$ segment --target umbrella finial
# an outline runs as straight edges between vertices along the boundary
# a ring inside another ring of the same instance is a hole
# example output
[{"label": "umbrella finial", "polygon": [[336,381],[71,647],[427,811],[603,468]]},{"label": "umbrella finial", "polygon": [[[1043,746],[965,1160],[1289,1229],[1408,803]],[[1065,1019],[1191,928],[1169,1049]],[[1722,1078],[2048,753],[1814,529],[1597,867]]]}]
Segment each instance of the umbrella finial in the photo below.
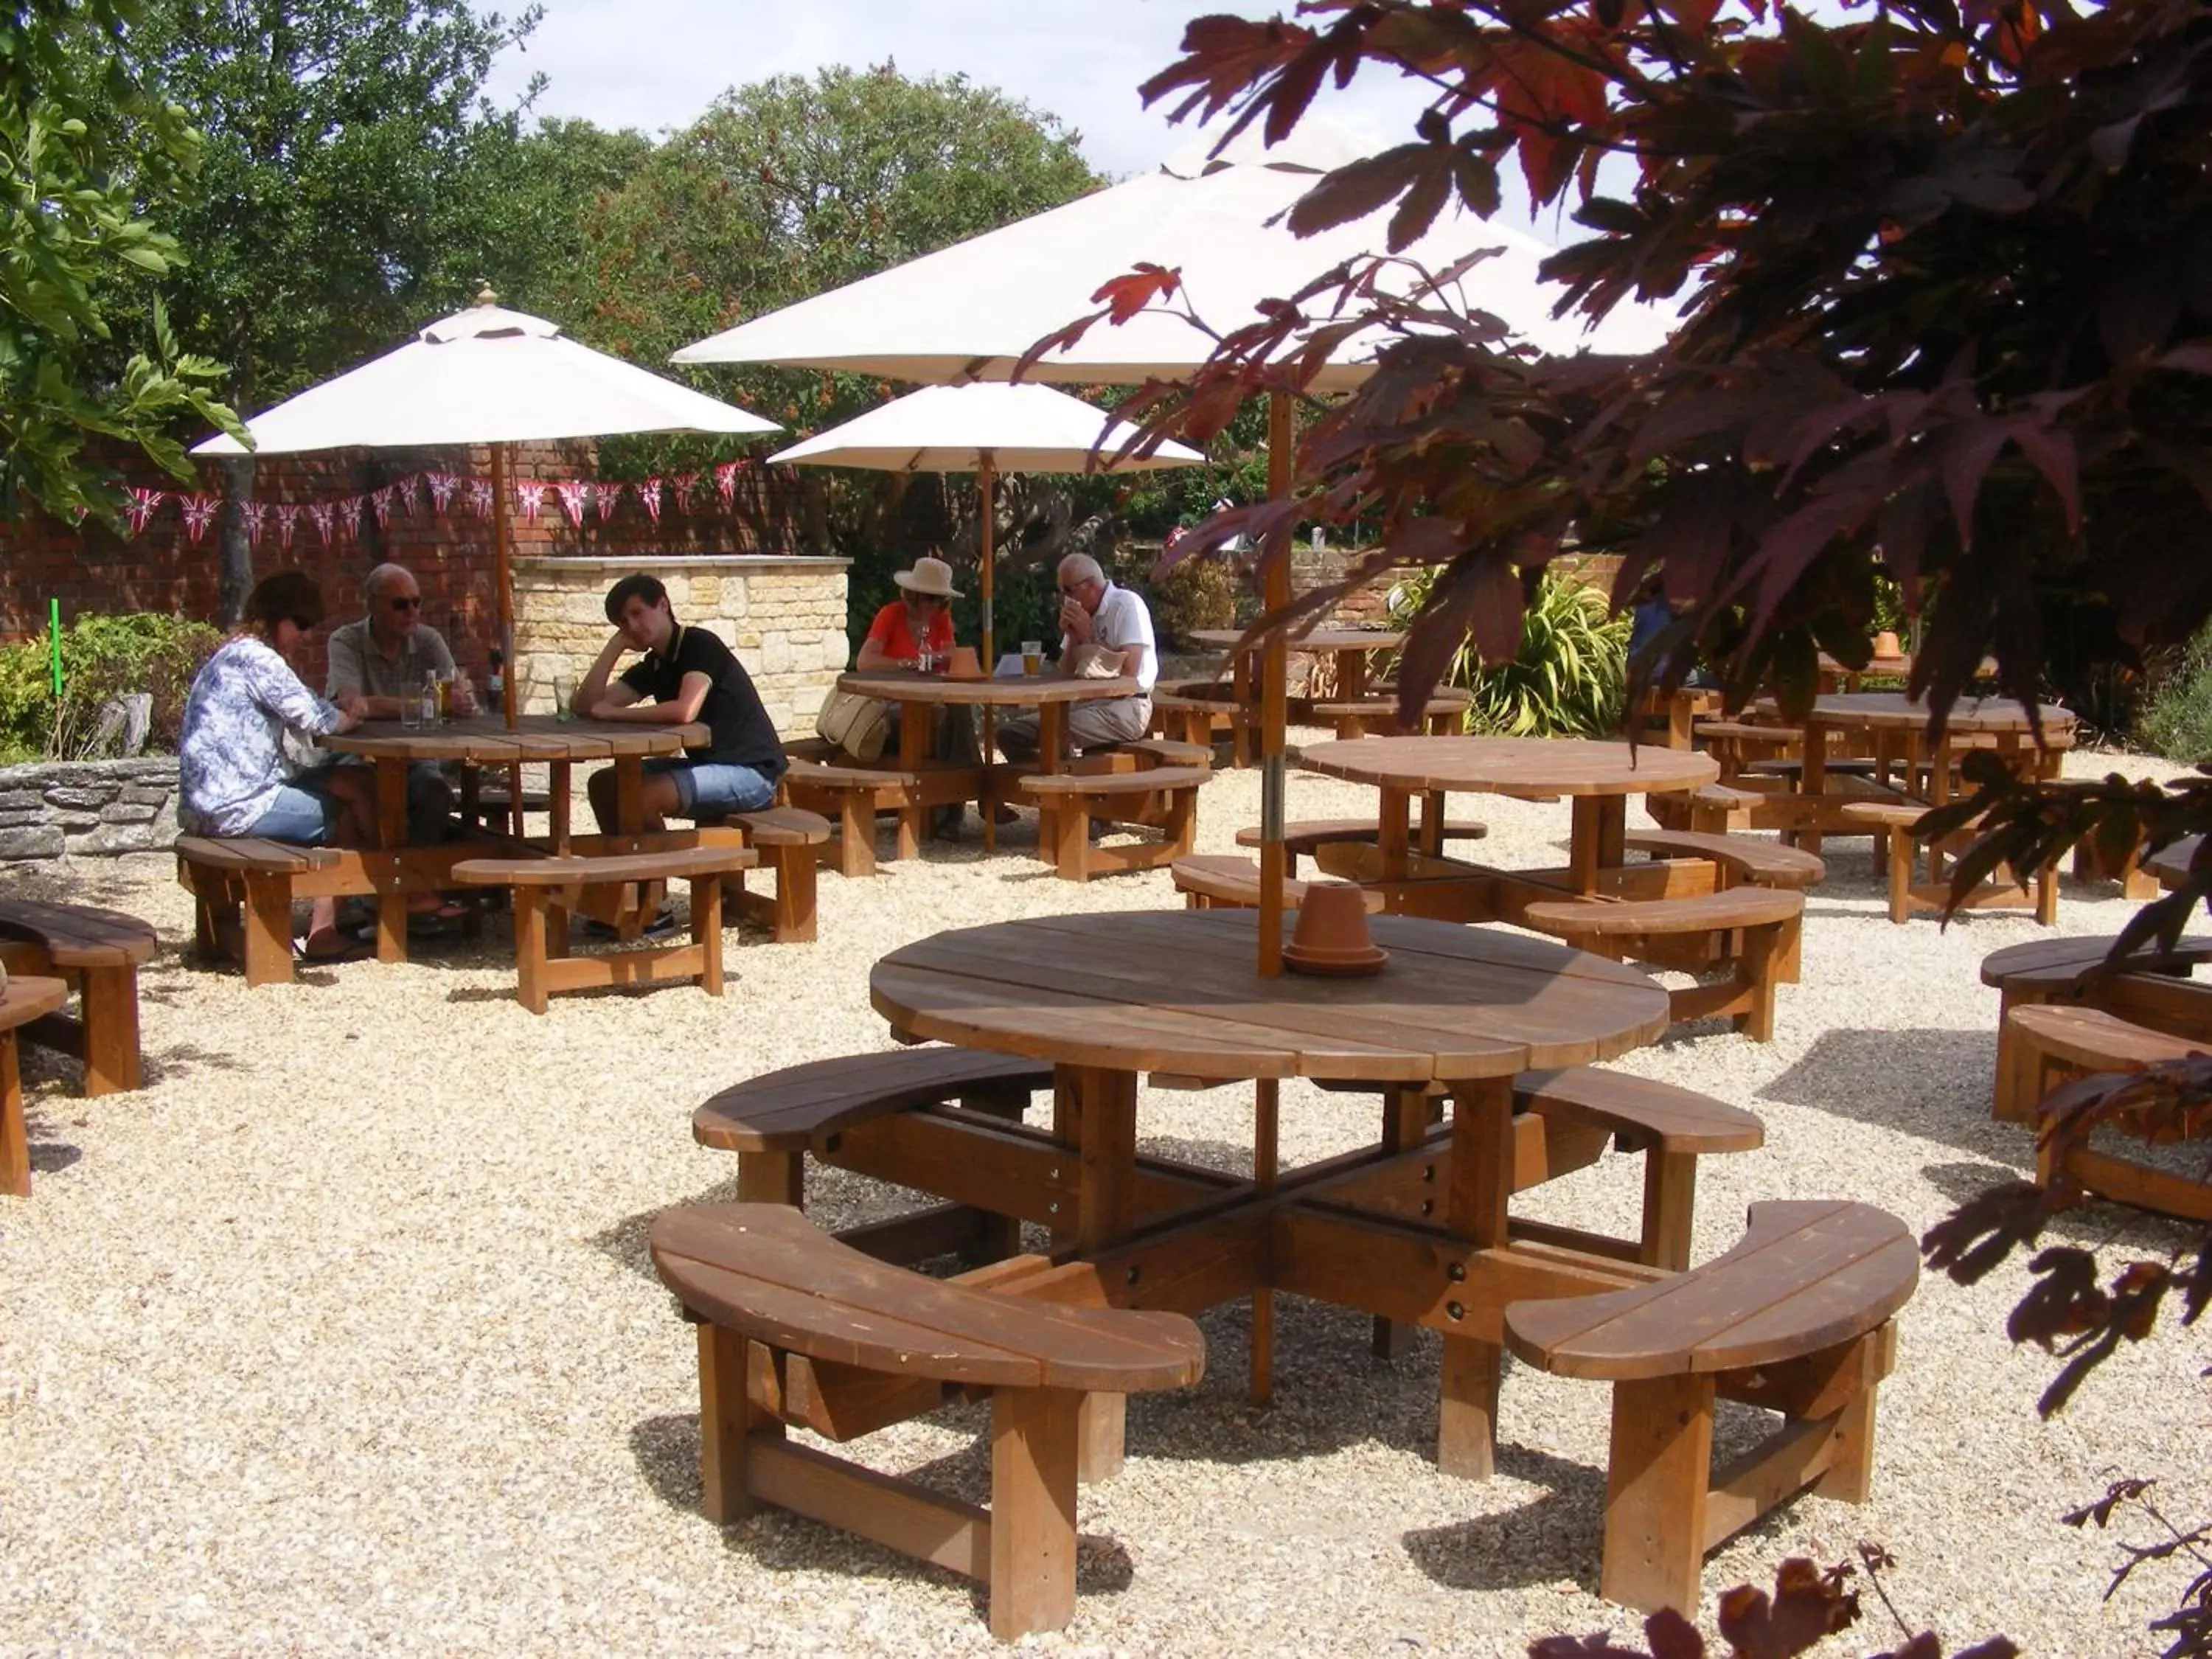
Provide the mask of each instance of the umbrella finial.
[{"label": "umbrella finial", "polygon": [[487,307],[496,307],[499,296],[486,281],[482,285],[477,296],[477,305]]}]

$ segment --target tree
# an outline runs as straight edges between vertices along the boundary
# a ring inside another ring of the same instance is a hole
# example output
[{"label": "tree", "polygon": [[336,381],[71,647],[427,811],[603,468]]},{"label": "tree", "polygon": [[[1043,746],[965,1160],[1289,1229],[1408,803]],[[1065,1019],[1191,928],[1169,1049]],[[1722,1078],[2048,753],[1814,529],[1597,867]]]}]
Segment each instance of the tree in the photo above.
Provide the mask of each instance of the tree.
[{"label": "tree", "polygon": [[[586,233],[592,254],[574,296],[576,323],[601,348],[643,362],[659,362],[678,347],[755,316],[1068,201],[1099,182],[1079,154],[1079,138],[1055,118],[960,76],[908,79],[888,64],[864,71],[833,67],[810,79],[787,76],[726,91],[696,123],[665,140],[626,185],[586,211]],[[702,386],[799,430],[817,428],[882,399],[891,388],[875,380],[763,369],[698,379]],[[663,444],[655,452],[699,459],[720,452]]]},{"label": "tree", "polygon": [[8,210],[0,258],[0,509],[15,517],[33,501],[59,517],[120,506],[111,471],[84,452],[94,434],[137,445],[178,477],[191,476],[171,426],[184,413],[234,430],[236,418],[211,396],[216,365],[179,349],[161,312],[150,314],[144,333],[154,351],[118,352],[112,319],[132,273],[168,276],[183,264],[177,240],[160,227],[200,157],[200,140],[183,112],[168,102],[136,46],[136,0],[28,0],[0,20],[0,132]]},{"label": "tree", "polygon": [[[1625,556],[1617,601],[1654,570],[1690,609],[1651,658],[1676,679],[1701,660],[1738,703],[1763,689],[1801,711],[1813,696],[1817,650],[1863,664],[1881,570],[1894,575],[1923,624],[1913,680],[1938,728],[1979,656],[1996,654],[2007,690],[2033,703],[2049,655],[2118,665],[2191,637],[2212,608],[2212,14],[2194,0],[1893,0],[1833,25],[1758,0],[1316,0],[1304,23],[1202,18],[1146,94],[1284,137],[1332,76],[1340,87],[1370,66],[1435,88],[1410,142],[1328,174],[1292,211],[1293,228],[1318,228],[1389,208],[1389,248],[1406,247],[1450,200],[1488,216],[1515,168],[1535,205],[1570,203],[1589,236],[1547,262],[1565,307],[1597,316],[1626,295],[1692,295],[1695,306],[1667,349],[1632,361],[1530,362],[1492,320],[1399,282],[1386,252],[1325,278],[1227,338],[1192,386],[1141,393],[1152,430],[1202,440],[1256,390],[1303,391],[1328,343],[1363,325],[1395,331],[1371,380],[1308,429],[1292,496],[1219,516],[1177,545],[1188,556],[1245,531],[1276,561],[1299,521],[1379,514],[1383,546],[1355,583],[1394,563],[1443,567],[1407,648],[1402,696],[1414,707],[1463,639],[1491,663],[1511,657],[1534,580],[1569,538]],[[2212,789],[2020,783],[1990,772],[1949,822],[1986,811],[1990,826],[1957,871],[1960,894],[2002,860],[2025,870],[2088,835],[2112,855],[2212,829]],[[2142,1339],[2171,1295],[2191,1322],[2212,1298],[2212,1234],[2178,1257],[2106,1274],[2087,1252],[2045,1251],[2013,1328],[2068,1354],[2067,1389],[2122,1341]],[[2212,1074],[2201,1067],[2096,1085],[2049,1103],[2046,1133],[2069,1134],[2127,1114],[2201,1128]],[[2027,1243],[2063,1194],[2010,1194],[1930,1236],[1932,1261],[1982,1273]],[[2179,930],[2212,887],[2210,853],[2183,890],[2140,915],[2115,950]],[[2174,1653],[2212,1653],[2212,1574],[2167,1621]],[[1175,273],[1138,270],[1115,285],[1091,326],[1115,311],[1173,302]],[[1328,591],[1300,600],[1278,625],[1330,603]]]},{"label": "tree", "polygon": [[[227,387],[239,406],[254,411],[404,337],[431,317],[463,304],[490,268],[496,196],[478,187],[484,147],[514,143],[517,113],[492,111],[480,94],[495,55],[528,35],[540,13],[532,5],[512,21],[459,0],[147,0],[137,42],[207,137],[195,191],[173,216],[174,232],[194,261],[160,285],[183,340],[228,364]],[[226,610],[241,602],[252,573],[242,526],[228,521],[223,548]],[[251,459],[234,465],[233,493],[251,493]]]}]

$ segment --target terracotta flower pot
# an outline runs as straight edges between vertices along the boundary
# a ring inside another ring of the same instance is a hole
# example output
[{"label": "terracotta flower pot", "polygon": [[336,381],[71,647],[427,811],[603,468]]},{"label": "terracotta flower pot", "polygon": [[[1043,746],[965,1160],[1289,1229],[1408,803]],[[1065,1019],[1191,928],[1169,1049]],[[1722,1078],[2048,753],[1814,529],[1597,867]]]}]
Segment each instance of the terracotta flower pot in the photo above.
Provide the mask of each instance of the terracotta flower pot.
[{"label": "terracotta flower pot", "polygon": [[1883,631],[1877,634],[1873,643],[1874,655],[1883,658],[1896,658],[1903,655],[1899,635],[1890,631]]},{"label": "terracotta flower pot", "polygon": [[1327,974],[1357,974],[1377,971],[1388,958],[1388,952],[1373,945],[1367,921],[1368,895],[1355,884],[1335,881],[1309,882],[1299,909],[1293,939],[1282,951],[1285,964],[1302,971]]}]

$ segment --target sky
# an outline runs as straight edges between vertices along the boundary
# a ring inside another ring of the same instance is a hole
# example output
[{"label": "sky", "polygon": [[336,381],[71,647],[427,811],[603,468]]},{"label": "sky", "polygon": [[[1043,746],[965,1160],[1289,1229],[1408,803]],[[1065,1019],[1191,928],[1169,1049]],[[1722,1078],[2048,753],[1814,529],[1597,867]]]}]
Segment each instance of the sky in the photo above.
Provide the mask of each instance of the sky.
[{"label": "sky", "polygon": [[[501,102],[514,97],[535,71],[549,77],[536,112],[654,133],[690,124],[723,89],[785,73],[807,75],[837,64],[862,69],[889,60],[909,77],[964,74],[1057,116],[1081,135],[1083,154],[1095,168],[1115,178],[1152,168],[1192,144],[1196,132],[1144,108],[1136,87],[1176,59],[1184,26],[1194,16],[1225,11],[1270,16],[1276,7],[1229,0],[544,0],[545,15],[523,51],[502,55],[489,88]],[[1314,107],[1374,148],[1407,140],[1421,102],[1411,83],[1366,71],[1343,94],[1327,89]]]}]

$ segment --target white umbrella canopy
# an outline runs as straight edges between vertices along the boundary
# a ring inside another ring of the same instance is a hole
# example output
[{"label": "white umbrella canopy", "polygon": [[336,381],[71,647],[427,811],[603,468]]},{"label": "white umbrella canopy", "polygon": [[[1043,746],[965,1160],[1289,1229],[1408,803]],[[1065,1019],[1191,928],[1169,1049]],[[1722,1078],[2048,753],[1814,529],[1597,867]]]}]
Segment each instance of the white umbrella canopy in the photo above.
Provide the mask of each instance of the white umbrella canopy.
[{"label": "white umbrella canopy", "polygon": [[1204,464],[1204,454],[1182,444],[1164,441],[1152,456],[1123,458],[1118,453],[1137,436],[1137,428],[1045,385],[977,384],[929,386],[903,396],[770,457],[771,462],[844,466],[895,471],[976,472],[981,501],[980,574],[983,659],[994,661],[993,501],[995,477],[1000,472],[1134,471]]},{"label": "white umbrella canopy", "polygon": [[[1163,168],[733,327],[677,351],[675,362],[751,362],[836,370],[923,381],[1006,379],[1030,345],[1098,307],[1091,295],[1142,261],[1181,270],[1184,297],[1210,326],[1226,331],[1255,319],[1260,301],[1286,296],[1346,258],[1382,249],[1384,218],[1372,216],[1302,240],[1273,220],[1311,187],[1334,158],[1315,165],[1280,159],[1222,164],[1186,178]],[[1450,210],[1403,255],[1433,272],[1479,248],[1500,250],[1460,279],[1457,297],[1506,321],[1521,338],[1547,352],[1644,352],[1662,343],[1677,319],[1669,305],[1620,305],[1595,330],[1550,313],[1562,290],[1536,275],[1552,249],[1527,234]],[[1079,385],[1182,379],[1209,356],[1213,339],[1175,315],[1146,313],[1118,325],[1097,325],[1075,346],[1047,353],[1024,378]],[[1315,382],[1316,390],[1344,390],[1364,379],[1381,333],[1347,340]]]},{"label": "white umbrella canopy", "polygon": [[[498,307],[488,291],[477,305],[425,327],[415,340],[281,403],[246,422],[252,449],[223,434],[194,447],[192,453],[215,456],[294,453],[343,447],[416,447],[483,443],[491,446],[496,581],[501,645],[511,655],[513,617],[505,445],[601,435],[675,432],[757,434],[781,429],[773,422],[566,337],[550,321]],[[514,724],[519,698],[506,699],[507,723]]]},{"label": "white umbrella canopy", "polygon": [[[568,338],[550,321],[484,303],[427,326],[415,340],[277,404],[246,423],[257,454],[354,447],[412,447],[545,441],[609,434],[678,431],[753,434],[780,429],[775,423]],[[248,447],[224,434],[195,447],[195,454],[241,455]]]}]

